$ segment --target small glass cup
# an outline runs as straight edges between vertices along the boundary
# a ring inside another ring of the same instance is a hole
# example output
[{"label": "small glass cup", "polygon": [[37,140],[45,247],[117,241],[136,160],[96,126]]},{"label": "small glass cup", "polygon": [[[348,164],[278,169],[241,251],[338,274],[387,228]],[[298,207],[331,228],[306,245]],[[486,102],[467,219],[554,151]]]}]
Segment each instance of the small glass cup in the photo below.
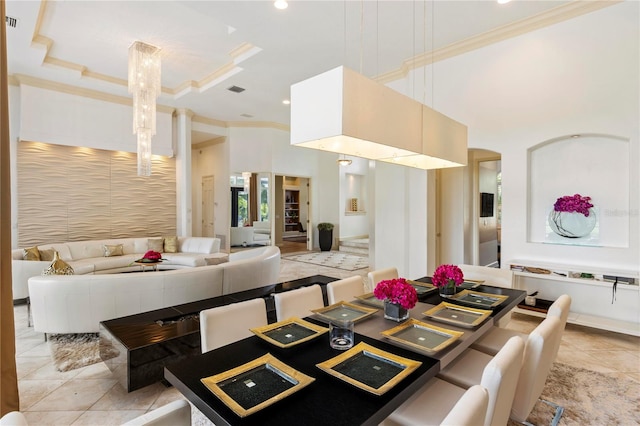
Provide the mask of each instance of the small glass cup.
[{"label": "small glass cup", "polygon": [[336,320],[331,320],[329,325],[330,345],[333,349],[344,350],[353,347],[354,339],[354,323],[350,320],[344,320],[334,319]]}]

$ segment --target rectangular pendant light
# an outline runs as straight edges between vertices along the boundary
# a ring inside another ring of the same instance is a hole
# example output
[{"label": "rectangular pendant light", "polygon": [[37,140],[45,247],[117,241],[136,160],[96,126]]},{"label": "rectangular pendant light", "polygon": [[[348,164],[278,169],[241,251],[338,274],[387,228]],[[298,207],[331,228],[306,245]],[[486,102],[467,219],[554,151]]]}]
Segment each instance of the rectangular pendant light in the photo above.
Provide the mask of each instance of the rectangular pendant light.
[{"label": "rectangular pendant light", "polygon": [[[423,169],[458,166],[466,164],[466,127],[410,98],[344,67],[339,67],[291,86],[291,144],[316,149],[370,159],[390,162]],[[423,128],[426,122],[431,129]]]}]

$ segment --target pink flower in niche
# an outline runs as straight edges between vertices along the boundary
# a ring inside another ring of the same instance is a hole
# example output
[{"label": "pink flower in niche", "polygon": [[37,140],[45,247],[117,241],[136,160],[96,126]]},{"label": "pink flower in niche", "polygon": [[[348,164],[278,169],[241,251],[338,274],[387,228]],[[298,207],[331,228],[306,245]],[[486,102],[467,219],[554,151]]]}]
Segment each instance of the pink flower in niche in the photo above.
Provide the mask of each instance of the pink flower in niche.
[{"label": "pink flower in niche", "polygon": [[587,196],[582,196],[579,194],[575,194],[572,196],[567,196],[559,197],[554,204],[554,211],[561,212],[573,212],[580,213],[587,217],[589,216],[589,209],[595,206],[590,203],[591,197]]}]

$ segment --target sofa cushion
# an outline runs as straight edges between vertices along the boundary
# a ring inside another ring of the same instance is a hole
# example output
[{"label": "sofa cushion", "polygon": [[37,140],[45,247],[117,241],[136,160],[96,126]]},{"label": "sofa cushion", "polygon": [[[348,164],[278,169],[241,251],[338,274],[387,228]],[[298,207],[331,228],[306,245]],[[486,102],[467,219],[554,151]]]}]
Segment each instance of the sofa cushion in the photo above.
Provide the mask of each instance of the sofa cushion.
[{"label": "sofa cushion", "polygon": [[129,254],[124,256],[107,257],[83,259],[77,261],[73,261],[71,264],[75,267],[82,265],[83,266],[87,266],[92,265],[94,272],[107,270],[110,269],[116,269],[131,266],[135,260],[140,258],[140,254]]},{"label": "sofa cushion", "polygon": [[178,237],[176,236],[171,236],[169,237],[164,237],[164,253],[177,253],[178,251]]},{"label": "sofa cushion", "polygon": [[199,255],[192,253],[166,253],[162,255],[164,260],[162,264],[173,265],[186,266],[193,267],[206,266],[205,258],[205,254]]},{"label": "sofa cushion", "polygon": [[41,260],[40,255],[40,253],[37,246],[32,246],[34,247],[30,247],[23,249],[23,260],[33,261],[37,261]]},{"label": "sofa cushion", "polygon": [[164,250],[164,239],[162,238],[149,238],[147,241],[147,246],[148,250],[154,251],[162,253]]},{"label": "sofa cushion", "polygon": [[52,261],[54,258],[55,251],[52,247],[48,249],[39,249],[40,259],[42,261]]},{"label": "sofa cushion", "polygon": [[198,253],[205,254],[214,253],[219,251],[219,247],[220,241],[218,238],[202,237],[184,237],[178,239],[179,252],[186,253]]},{"label": "sofa cushion", "polygon": [[48,268],[45,269],[42,273],[42,275],[74,275],[74,270],[68,263],[63,260],[59,258],[56,252],[54,255],[54,259],[51,263]]},{"label": "sofa cushion", "polygon": [[228,254],[224,253],[214,253],[204,258],[206,265],[217,265],[223,263],[229,262],[229,258]]},{"label": "sofa cushion", "polygon": [[120,256],[124,255],[123,249],[123,245],[122,244],[112,245],[105,245],[107,244],[103,245],[103,249],[104,257]]}]

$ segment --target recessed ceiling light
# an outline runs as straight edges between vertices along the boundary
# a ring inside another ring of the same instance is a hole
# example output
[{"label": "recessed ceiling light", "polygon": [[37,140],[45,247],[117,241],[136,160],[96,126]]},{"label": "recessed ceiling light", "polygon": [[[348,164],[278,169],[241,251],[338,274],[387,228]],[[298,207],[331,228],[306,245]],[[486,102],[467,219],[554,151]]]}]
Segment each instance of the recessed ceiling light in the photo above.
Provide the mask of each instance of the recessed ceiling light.
[{"label": "recessed ceiling light", "polygon": [[274,2],[274,6],[278,9],[282,10],[287,8],[288,6],[288,2],[285,0],[277,0]]},{"label": "recessed ceiling light", "polygon": [[281,102],[285,105],[290,105],[291,102],[289,101],[291,100],[285,99]]},{"label": "recessed ceiling light", "polygon": [[498,0],[496,1],[500,4],[505,4],[510,2],[512,0]]}]

